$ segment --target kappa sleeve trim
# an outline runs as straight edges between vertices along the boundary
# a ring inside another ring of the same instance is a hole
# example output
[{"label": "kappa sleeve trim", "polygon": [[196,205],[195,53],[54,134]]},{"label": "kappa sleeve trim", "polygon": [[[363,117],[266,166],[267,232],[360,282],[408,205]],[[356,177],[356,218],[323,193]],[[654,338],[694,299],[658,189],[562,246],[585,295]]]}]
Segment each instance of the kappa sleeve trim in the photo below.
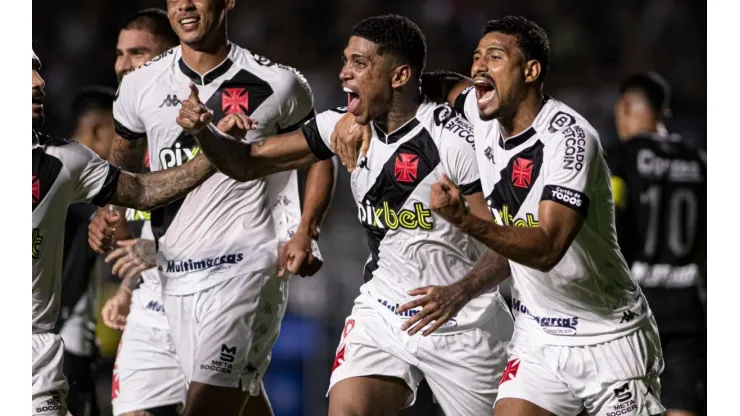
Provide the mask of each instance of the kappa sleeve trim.
[{"label": "kappa sleeve trim", "polygon": [[92,199],[91,203],[101,207],[107,204],[111,199],[115,193],[120,175],[120,169],[108,163],[108,171],[104,181],[96,196]]},{"label": "kappa sleeve trim", "polygon": [[300,128],[311,150],[318,159],[325,160],[333,157],[334,153],[326,145],[318,129],[316,118],[314,117]]},{"label": "kappa sleeve trim", "polygon": [[141,132],[136,132],[126,127],[118,121],[114,119],[115,132],[121,137],[128,140],[135,140],[146,137],[146,132],[139,133]]}]

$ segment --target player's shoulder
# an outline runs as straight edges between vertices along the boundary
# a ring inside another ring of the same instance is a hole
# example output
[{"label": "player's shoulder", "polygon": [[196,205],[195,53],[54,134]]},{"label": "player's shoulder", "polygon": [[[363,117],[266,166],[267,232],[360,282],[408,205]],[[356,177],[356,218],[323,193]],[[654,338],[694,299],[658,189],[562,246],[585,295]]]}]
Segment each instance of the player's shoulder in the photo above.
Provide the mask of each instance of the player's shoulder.
[{"label": "player's shoulder", "polygon": [[254,73],[259,77],[266,79],[275,88],[289,91],[299,87],[308,88],[308,83],[305,77],[296,68],[276,62],[266,57],[234,44],[234,56],[236,63],[246,70]]},{"label": "player's shoulder", "polygon": [[578,140],[582,140],[586,143],[596,143],[600,144],[599,136],[595,128],[582,115],[566,104],[547,96],[547,100],[542,110],[545,112],[539,119],[535,126],[535,130],[539,133],[540,139],[545,145],[561,143],[573,139]]},{"label": "player's shoulder", "polygon": [[435,103],[426,99],[422,105],[422,110],[420,115],[424,118],[425,127],[428,129],[433,140],[438,147],[452,148],[469,147],[473,148],[474,144],[474,126],[459,112],[445,103]]},{"label": "player's shoulder", "polygon": [[116,93],[116,100],[122,90],[129,94],[132,92],[144,92],[148,90],[150,85],[152,85],[176,65],[176,61],[180,53],[179,52],[180,47],[176,46],[154,57],[140,66],[126,72],[123,77]]},{"label": "player's shoulder", "polygon": [[76,142],[70,139],[51,135],[46,133],[38,132],[34,131],[33,134],[35,135],[37,143],[41,146],[47,148],[62,147]]},{"label": "player's shoulder", "polygon": [[170,68],[174,65],[179,54],[180,46],[176,46],[152,58],[140,66],[126,72],[123,77],[123,80],[131,80],[139,82],[146,80],[148,81],[158,76],[166,70]]}]

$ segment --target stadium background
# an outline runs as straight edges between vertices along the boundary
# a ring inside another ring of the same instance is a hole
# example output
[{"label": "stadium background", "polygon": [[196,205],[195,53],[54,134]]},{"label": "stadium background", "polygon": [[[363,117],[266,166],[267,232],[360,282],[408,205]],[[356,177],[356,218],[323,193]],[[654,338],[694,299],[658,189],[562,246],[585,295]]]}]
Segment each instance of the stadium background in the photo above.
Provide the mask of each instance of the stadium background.
[{"label": "stadium background", "polygon": [[[239,0],[228,21],[231,40],[272,60],[295,67],[305,75],[313,88],[316,111],[347,103],[337,81],[341,53],[353,25],[363,17],[391,12],[403,14],[417,22],[426,34],[429,49],[428,70],[449,69],[468,75],[472,53],[485,20],[509,14],[521,14],[536,21],[548,31],[552,46],[552,65],[545,84],[545,92],[569,104],[591,121],[598,130],[606,147],[615,142],[612,112],[619,81],[634,71],[657,70],[673,87],[673,116],[668,129],[681,134],[706,149],[706,3],[699,1],[650,0],[592,1],[567,0],[510,2],[486,0],[365,0],[352,2],[336,0],[273,0],[266,2]],[[337,341],[345,318],[362,282],[362,269],[367,253],[362,229],[356,222],[356,208],[350,194],[347,172],[341,171],[335,197],[322,230],[321,247],[326,263],[316,277],[292,280],[289,306],[265,381],[277,416],[326,414],[325,391]],[[116,85],[113,67],[118,30],[127,16],[144,7],[165,7],[165,0],[102,1],[98,0],[33,0],[33,46],[43,63],[42,75],[47,83],[47,133],[70,136],[72,125],[70,107],[74,95],[85,85]],[[115,350],[115,341],[103,344],[103,355]],[[99,396],[109,400],[108,390]]]}]

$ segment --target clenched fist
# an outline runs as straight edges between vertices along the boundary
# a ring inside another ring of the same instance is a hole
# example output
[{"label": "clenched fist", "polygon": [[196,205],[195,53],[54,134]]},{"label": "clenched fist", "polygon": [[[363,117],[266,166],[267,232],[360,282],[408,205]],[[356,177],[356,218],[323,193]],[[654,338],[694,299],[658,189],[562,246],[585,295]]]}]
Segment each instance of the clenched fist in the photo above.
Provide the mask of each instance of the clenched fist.
[{"label": "clenched fist", "polygon": [[431,192],[430,208],[439,215],[452,224],[459,227],[468,211],[465,201],[459,188],[443,174],[440,182],[432,185]]}]

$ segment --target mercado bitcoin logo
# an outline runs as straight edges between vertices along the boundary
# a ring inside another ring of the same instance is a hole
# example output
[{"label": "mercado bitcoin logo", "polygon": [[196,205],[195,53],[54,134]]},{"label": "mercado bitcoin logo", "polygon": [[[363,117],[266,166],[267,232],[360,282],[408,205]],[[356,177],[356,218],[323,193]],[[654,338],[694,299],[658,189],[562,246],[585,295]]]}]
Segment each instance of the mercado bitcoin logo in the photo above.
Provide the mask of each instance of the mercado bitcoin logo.
[{"label": "mercado bitcoin logo", "polygon": [[388,202],[383,202],[382,207],[375,207],[366,202],[364,205],[358,205],[358,218],[364,225],[382,229],[396,230],[397,228],[432,230],[434,225],[431,220],[432,212],[424,207],[422,203],[413,203],[414,210],[404,209],[398,212],[391,208]]}]

